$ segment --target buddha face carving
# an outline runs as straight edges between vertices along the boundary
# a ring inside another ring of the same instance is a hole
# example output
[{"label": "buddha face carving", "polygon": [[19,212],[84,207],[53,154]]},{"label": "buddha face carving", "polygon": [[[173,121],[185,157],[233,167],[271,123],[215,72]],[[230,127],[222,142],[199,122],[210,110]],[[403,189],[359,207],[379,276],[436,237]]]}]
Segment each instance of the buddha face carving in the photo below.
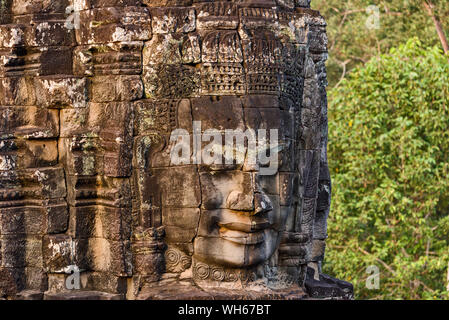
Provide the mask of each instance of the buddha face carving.
[{"label": "buddha face carving", "polygon": [[[180,274],[198,262],[213,267],[237,269],[252,269],[262,265],[281,266],[296,270],[309,259],[317,197],[320,154],[323,142],[322,113],[323,103],[315,61],[325,61],[325,55],[320,53],[313,55],[308,51],[304,18],[309,12],[294,13],[258,4],[206,3],[195,6],[197,17],[190,8],[152,8],[153,36],[143,47],[143,80],[146,98],[135,102],[134,174],[139,211],[139,222],[143,229],[163,227],[165,231],[165,271]],[[306,22],[312,24],[318,34],[324,30],[320,17]],[[163,25],[165,15],[178,23],[171,25]],[[225,19],[230,25],[222,29],[216,22]],[[226,6],[230,10],[216,10],[218,6]],[[317,46],[323,39],[314,39]]]},{"label": "buddha face carving", "polygon": [[[285,230],[286,212],[280,208],[279,179],[279,159],[288,150],[274,150],[273,145],[279,144],[277,135],[269,138],[270,144],[261,145],[261,133],[279,133],[281,112],[286,114],[286,121],[292,121],[292,114],[279,109],[279,104],[269,97],[258,101],[256,97],[247,96],[243,101],[238,97],[226,97],[214,102],[208,97],[193,101],[192,105],[194,119],[204,110],[209,110],[208,114],[216,114],[214,121],[206,121],[203,129],[206,133],[209,127],[240,131],[260,133],[256,143],[251,143],[251,139],[245,141],[244,150],[235,144],[231,147],[224,132],[224,153],[230,149],[236,153],[243,152],[242,162],[231,165],[199,165],[199,180],[201,191],[201,205],[198,229],[193,248],[193,257],[201,261],[231,267],[247,267],[259,264],[269,259],[279,244],[280,231]],[[276,169],[272,172],[265,173],[259,160],[250,159],[253,154],[269,154],[272,162],[265,165]],[[211,109],[229,109],[226,114],[214,113]]]},{"label": "buddha face carving", "polygon": [[[143,194],[147,204],[160,214],[160,222],[166,230],[165,240],[169,247],[180,251],[182,255],[210,264],[233,268],[246,268],[258,265],[268,260],[279,246],[280,237],[285,230],[288,217],[296,214],[291,198],[298,190],[299,175],[295,173],[295,150],[296,144],[294,136],[297,112],[291,103],[280,104],[280,97],[265,95],[249,95],[244,97],[230,96],[215,97],[210,96],[172,101],[155,101],[139,102],[139,113],[151,115],[158,114],[160,125],[170,120],[181,126],[166,127],[166,134],[158,133],[154,135],[156,142],[150,142],[151,150],[146,155],[149,171],[143,174],[146,188]],[[173,161],[174,152],[180,145],[184,147],[181,163]],[[229,150],[236,157],[231,164],[226,157]],[[215,155],[215,162],[207,163],[207,154]],[[245,139],[234,138],[237,133],[247,134]],[[262,165],[259,157],[262,153],[267,159]],[[259,133],[255,142],[251,133]],[[149,122],[141,118],[140,123]],[[199,123],[202,128],[195,128]],[[214,136],[207,134],[214,131]],[[275,170],[262,170],[270,168]]]}]

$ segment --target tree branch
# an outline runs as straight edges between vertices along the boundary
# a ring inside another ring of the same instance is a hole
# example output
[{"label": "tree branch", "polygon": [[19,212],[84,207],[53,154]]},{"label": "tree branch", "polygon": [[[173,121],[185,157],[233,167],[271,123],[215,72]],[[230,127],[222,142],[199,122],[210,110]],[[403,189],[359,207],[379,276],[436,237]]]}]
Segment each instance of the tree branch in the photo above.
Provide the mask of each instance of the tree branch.
[{"label": "tree branch", "polygon": [[[376,257],[375,256],[375,260],[382,264],[390,273],[390,274],[395,275],[396,273],[390,266],[380,259]],[[359,247],[357,247],[359,251],[366,255],[371,255],[372,257],[372,254]]]},{"label": "tree branch", "polygon": [[438,17],[438,16],[435,15],[433,10],[434,6],[431,2],[431,0],[424,0],[423,2],[423,6],[424,6],[428,14],[432,19],[434,23],[435,27],[444,50],[445,54],[449,54],[449,44],[445,34],[441,23]]}]

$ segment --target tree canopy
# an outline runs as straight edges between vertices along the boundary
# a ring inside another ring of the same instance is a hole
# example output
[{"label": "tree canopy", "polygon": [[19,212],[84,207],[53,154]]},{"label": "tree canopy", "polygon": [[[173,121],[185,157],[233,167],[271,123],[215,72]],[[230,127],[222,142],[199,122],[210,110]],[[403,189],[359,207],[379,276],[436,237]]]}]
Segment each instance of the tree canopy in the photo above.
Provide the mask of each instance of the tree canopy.
[{"label": "tree canopy", "polygon": [[[449,253],[449,130],[449,62],[439,46],[430,47],[415,38],[387,53],[371,59],[365,65],[355,68],[340,85],[329,93],[329,125],[330,139],[329,147],[330,167],[333,179],[333,197],[329,228],[328,247],[324,266],[325,272],[354,283],[357,298],[416,299],[429,299],[448,298],[447,285]],[[366,287],[367,269],[371,264],[381,269],[379,290],[371,290]]]},{"label": "tree canopy", "polygon": [[[349,71],[358,66],[365,64],[371,57],[386,53],[392,48],[404,43],[411,37],[418,37],[425,46],[441,45],[434,23],[426,10],[424,5],[430,0],[350,0],[346,1],[336,0],[312,0],[312,7],[320,12],[326,19],[328,27],[330,57],[328,64],[328,71],[330,87],[334,87]],[[431,0],[434,15],[439,19],[447,36],[449,32],[449,7],[446,0]],[[374,25],[374,16],[378,13],[372,9],[378,8],[379,25]]]}]

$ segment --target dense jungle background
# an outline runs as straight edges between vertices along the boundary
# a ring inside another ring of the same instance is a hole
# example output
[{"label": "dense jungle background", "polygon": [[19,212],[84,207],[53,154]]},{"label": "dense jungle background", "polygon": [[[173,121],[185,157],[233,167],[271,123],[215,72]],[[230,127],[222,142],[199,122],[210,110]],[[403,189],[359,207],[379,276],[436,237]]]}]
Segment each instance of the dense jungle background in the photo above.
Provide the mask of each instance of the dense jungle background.
[{"label": "dense jungle background", "polygon": [[330,57],[328,62],[329,90],[329,161],[333,183],[333,196],[329,227],[329,236],[324,271],[329,274],[354,283],[356,299],[449,299],[449,109],[449,47],[447,41],[449,34],[449,0],[391,0],[379,1],[357,0],[314,0],[311,7],[320,11],[328,23]]}]

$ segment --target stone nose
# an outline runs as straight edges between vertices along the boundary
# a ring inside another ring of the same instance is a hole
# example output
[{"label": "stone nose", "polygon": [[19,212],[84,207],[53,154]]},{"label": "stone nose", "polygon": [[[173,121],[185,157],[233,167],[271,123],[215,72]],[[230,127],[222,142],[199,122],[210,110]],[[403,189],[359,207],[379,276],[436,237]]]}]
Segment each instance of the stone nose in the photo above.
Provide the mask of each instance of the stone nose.
[{"label": "stone nose", "polygon": [[264,193],[257,193],[255,194],[254,195],[254,212],[255,214],[259,214],[267,212],[272,210],[273,209],[273,205],[269,197]]},{"label": "stone nose", "polygon": [[254,214],[260,214],[269,211],[273,209],[272,202],[266,194],[262,193],[256,193],[246,194],[239,191],[232,191],[227,198],[227,208],[238,211],[246,211],[251,212]]}]

